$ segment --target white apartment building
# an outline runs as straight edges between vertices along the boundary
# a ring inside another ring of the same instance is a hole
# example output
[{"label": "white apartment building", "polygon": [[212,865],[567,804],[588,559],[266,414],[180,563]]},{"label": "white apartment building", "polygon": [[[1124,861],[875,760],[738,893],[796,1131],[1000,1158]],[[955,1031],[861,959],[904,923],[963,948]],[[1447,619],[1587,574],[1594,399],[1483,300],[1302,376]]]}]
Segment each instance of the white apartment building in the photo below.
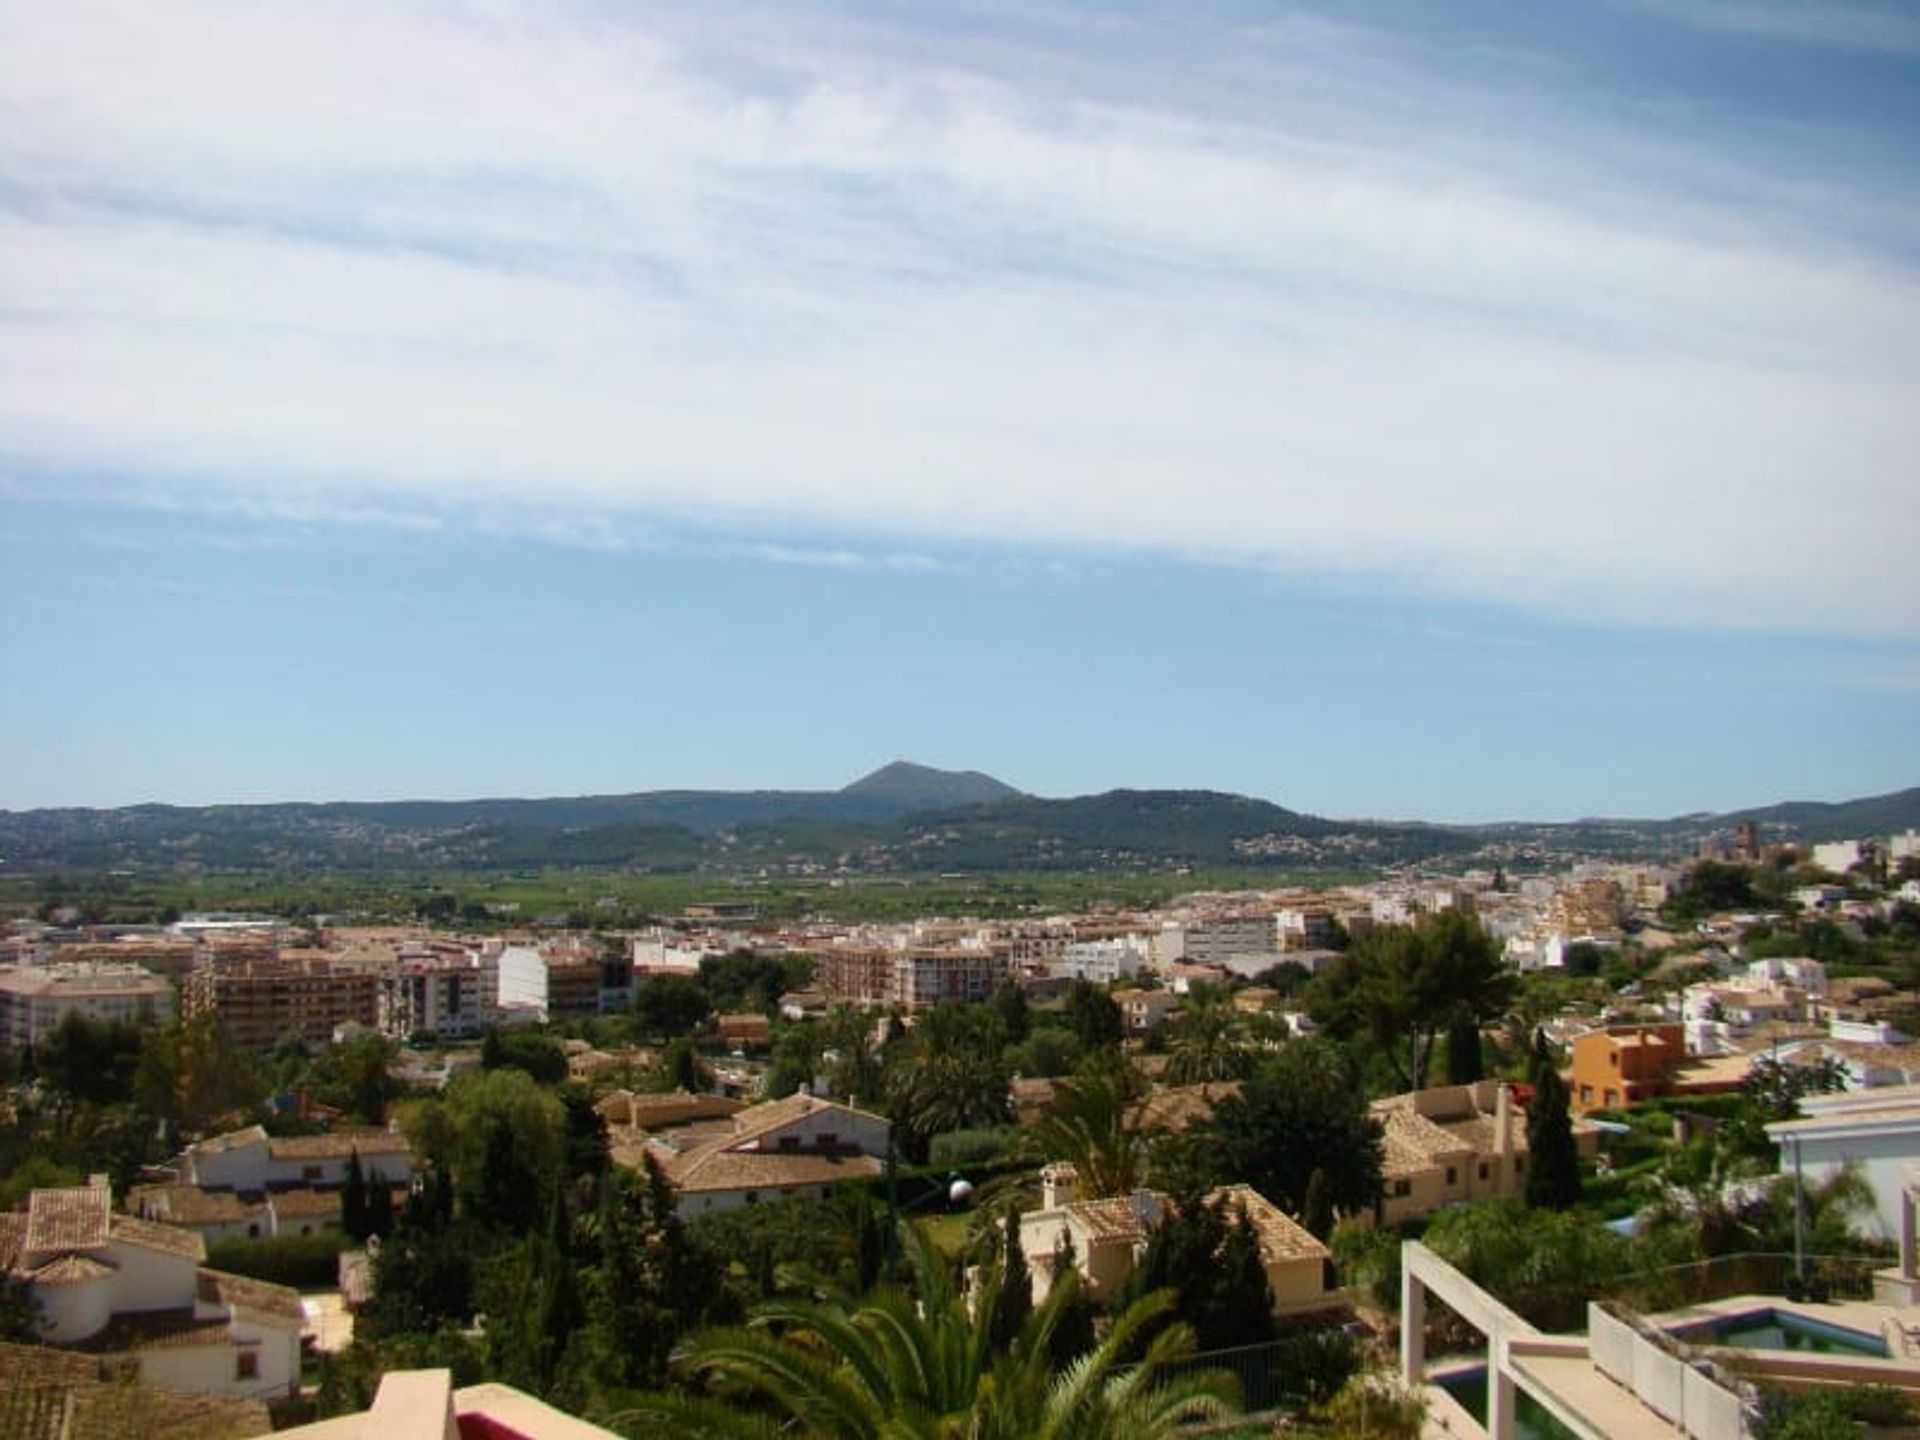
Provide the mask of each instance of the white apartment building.
[{"label": "white apartment building", "polygon": [[1863,848],[1859,840],[1844,840],[1815,844],[1812,849],[1812,861],[1815,866],[1832,874],[1844,875],[1864,858]]},{"label": "white apartment building", "polygon": [[684,937],[668,932],[657,932],[652,934],[634,937],[631,942],[631,960],[635,974],[641,976],[656,974],[697,974],[702,959],[723,955],[726,949],[717,947],[710,937]]},{"label": "white apartment building", "polygon": [[162,1023],[174,1012],[174,988],[163,979],[136,965],[103,963],[24,967],[0,972],[0,1048],[16,1050],[37,1046],[70,1015],[79,1014],[100,1022]]},{"label": "white apartment building", "polygon": [[507,945],[500,949],[497,959],[498,981],[497,1002],[502,1011],[536,1011],[538,1021],[545,1021],[548,1013],[548,961],[535,947],[524,945]]},{"label": "white apartment building", "polygon": [[1054,974],[1098,984],[1106,984],[1135,977],[1150,959],[1150,946],[1145,937],[1126,936],[1103,940],[1074,942],[1067,945],[1058,964],[1051,968]]},{"label": "white apartment building", "polygon": [[1278,947],[1276,925],[1271,915],[1225,918],[1192,923],[1182,927],[1180,959],[1189,964],[1209,964],[1226,966],[1239,957],[1273,955]]},{"label": "white apartment building", "polygon": [[441,1038],[472,1038],[480,1035],[498,1020],[498,952],[438,942],[429,945],[404,947],[390,971],[380,977],[377,1026],[387,1035],[402,1040],[418,1034]]}]

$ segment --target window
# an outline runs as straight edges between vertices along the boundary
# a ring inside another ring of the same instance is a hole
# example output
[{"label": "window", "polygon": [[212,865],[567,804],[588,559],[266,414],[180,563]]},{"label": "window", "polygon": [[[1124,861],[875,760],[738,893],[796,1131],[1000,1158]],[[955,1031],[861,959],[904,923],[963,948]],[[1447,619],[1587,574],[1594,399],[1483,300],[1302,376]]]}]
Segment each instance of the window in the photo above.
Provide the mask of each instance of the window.
[{"label": "window", "polygon": [[745,1203],[750,1205],[757,1204],[759,1200],[759,1196],[757,1191],[750,1190],[746,1192],[744,1197]]},{"label": "window", "polygon": [[837,1132],[820,1132],[817,1138],[818,1149],[831,1150],[837,1145]]},{"label": "window", "polygon": [[1404,1197],[1411,1194],[1411,1184],[1409,1180],[1395,1180],[1393,1185],[1392,1194],[1397,1197]]},{"label": "window", "polygon": [[1487,1162],[1483,1161],[1478,1164],[1478,1178],[1484,1180],[1488,1178],[1489,1174],[1489,1166]]},{"label": "window", "polygon": [[1589,1104],[1592,1100],[1592,1086],[1584,1084],[1580,1088],[1580,1099],[1582,1104]]},{"label": "window", "polygon": [[236,1353],[235,1380],[254,1380],[259,1378],[259,1357],[257,1352],[252,1350],[243,1350]]},{"label": "window", "polygon": [[1446,1168],[1446,1184],[1451,1187],[1457,1183],[1457,1172],[1455,1168],[1450,1166]]}]

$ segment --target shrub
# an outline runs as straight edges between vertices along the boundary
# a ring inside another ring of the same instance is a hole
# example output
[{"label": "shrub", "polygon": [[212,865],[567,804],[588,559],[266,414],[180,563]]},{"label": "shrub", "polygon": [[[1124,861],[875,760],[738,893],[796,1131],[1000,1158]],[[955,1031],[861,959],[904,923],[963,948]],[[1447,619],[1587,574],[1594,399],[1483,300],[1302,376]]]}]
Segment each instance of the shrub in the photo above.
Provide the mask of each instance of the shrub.
[{"label": "shrub", "polygon": [[283,1236],[259,1239],[231,1239],[215,1241],[208,1248],[210,1268],[301,1289],[330,1289],[336,1285],[338,1256],[353,1243],[343,1231],[327,1230],[313,1236]]},{"label": "shrub", "polygon": [[929,1150],[929,1164],[936,1168],[984,1164],[1001,1158],[1008,1153],[1017,1135],[1016,1127],[993,1127],[951,1131],[933,1137]]}]

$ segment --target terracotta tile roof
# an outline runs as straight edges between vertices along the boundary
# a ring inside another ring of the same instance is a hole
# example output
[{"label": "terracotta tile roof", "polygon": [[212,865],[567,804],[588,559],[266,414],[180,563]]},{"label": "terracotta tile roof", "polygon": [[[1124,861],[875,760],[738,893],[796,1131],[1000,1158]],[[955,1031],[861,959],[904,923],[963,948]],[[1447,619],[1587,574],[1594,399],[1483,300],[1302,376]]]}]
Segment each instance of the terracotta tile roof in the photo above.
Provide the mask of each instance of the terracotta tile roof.
[{"label": "terracotta tile roof", "polygon": [[102,1331],[74,1347],[94,1354],[110,1354],[154,1350],[231,1346],[232,1339],[229,1321],[220,1318],[200,1319],[191,1306],[171,1310],[117,1313]]},{"label": "terracotta tile roof", "polygon": [[268,1153],[272,1159],[286,1161],[306,1161],[337,1158],[344,1159],[356,1152],[364,1159],[379,1155],[411,1154],[411,1147],[404,1134],[383,1129],[376,1130],[332,1132],[320,1135],[277,1137],[268,1141]]},{"label": "terracotta tile roof", "polygon": [[1331,1258],[1331,1252],[1324,1244],[1249,1185],[1239,1184],[1213,1190],[1205,1198],[1208,1205],[1226,1199],[1230,1211],[1237,1209],[1244,1213],[1258,1236],[1263,1257],[1268,1262],[1310,1260],[1323,1261]]},{"label": "terracotta tile roof", "polygon": [[49,1347],[0,1344],[0,1435],[12,1440],[118,1440],[134,1434],[145,1440],[239,1440],[268,1433],[272,1419],[263,1403],[173,1392],[104,1379],[98,1356],[60,1351]]},{"label": "terracotta tile roof", "polygon": [[275,1215],[283,1218],[305,1218],[337,1216],[341,1213],[343,1202],[340,1192],[308,1189],[293,1189],[273,1193],[269,1198],[268,1203]]},{"label": "terracotta tile roof", "polygon": [[179,1226],[244,1223],[264,1213],[264,1205],[246,1203],[234,1191],[210,1190],[188,1184],[134,1186],[127,1196],[130,1212],[142,1219]]},{"label": "terracotta tile roof", "polygon": [[19,1212],[0,1212],[0,1272],[4,1272],[12,1267],[24,1245],[28,1216]]},{"label": "terracotta tile roof", "polygon": [[1064,1213],[1076,1220],[1094,1243],[1139,1242],[1146,1238],[1147,1229],[1131,1198],[1119,1197],[1099,1200],[1077,1201],[1061,1207]]},{"label": "terracotta tile roof", "polygon": [[[1476,1115],[1439,1122],[1441,1128],[1472,1150],[1477,1157],[1488,1158],[1498,1154],[1499,1140],[1497,1121],[1492,1115]],[[1510,1127],[1511,1151],[1515,1154],[1526,1154],[1528,1149],[1524,1111],[1515,1109]]]},{"label": "terracotta tile roof", "polygon": [[206,1257],[205,1241],[197,1232],[122,1214],[111,1216],[111,1237],[113,1241],[202,1263]]},{"label": "terracotta tile roof", "polygon": [[238,1316],[259,1322],[297,1329],[305,1324],[306,1317],[300,1294],[292,1288],[226,1272],[203,1268],[197,1274],[197,1295],[202,1303],[229,1305]]},{"label": "terracotta tile roof", "polygon": [[1145,1128],[1178,1131],[1209,1121],[1219,1103],[1241,1092],[1241,1082],[1230,1080],[1190,1085],[1166,1087],[1147,1097],[1135,1110],[1136,1121]]},{"label": "terracotta tile roof", "polygon": [[743,1151],[704,1147],[687,1155],[660,1157],[667,1176],[678,1192],[697,1193],[757,1189],[779,1189],[831,1184],[845,1180],[877,1178],[885,1172],[883,1162],[865,1154],[831,1155],[812,1152],[795,1153]]},{"label": "terracotta tile roof", "polygon": [[744,1102],[729,1097],[678,1091],[663,1093],[639,1093],[619,1089],[605,1096],[595,1107],[609,1121],[651,1129],[710,1119],[729,1119],[746,1108]]},{"label": "terracotta tile roof", "polygon": [[109,1277],[116,1272],[117,1266],[84,1254],[65,1253],[29,1272],[29,1277],[36,1285],[57,1286],[84,1283]]},{"label": "terracotta tile roof", "polygon": [[108,1241],[111,1195],[105,1187],[84,1186],[58,1189],[37,1189],[30,1193],[24,1249],[29,1252],[99,1248]]},{"label": "terracotta tile roof", "polygon": [[1473,1147],[1441,1126],[1409,1109],[1376,1107],[1372,1113],[1383,1125],[1383,1173],[1389,1178],[1401,1178],[1430,1170],[1447,1159],[1471,1156]]},{"label": "terracotta tile roof", "polygon": [[268,1137],[263,1127],[257,1124],[243,1129],[207,1138],[189,1147],[189,1153],[201,1156],[216,1155],[266,1142]]}]

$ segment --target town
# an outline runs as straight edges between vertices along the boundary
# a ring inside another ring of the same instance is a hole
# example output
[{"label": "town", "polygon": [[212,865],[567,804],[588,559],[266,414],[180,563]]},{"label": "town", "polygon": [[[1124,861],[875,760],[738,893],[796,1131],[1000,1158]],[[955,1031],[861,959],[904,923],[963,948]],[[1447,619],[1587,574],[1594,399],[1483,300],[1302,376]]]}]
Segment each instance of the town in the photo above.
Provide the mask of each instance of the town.
[{"label": "town", "polygon": [[[795,1357],[835,1352],[909,1286],[912,1324],[965,1336],[1022,1435],[1075,1361],[1114,1393],[1110,1434],[1164,1434],[1199,1420],[1330,1434],[1756,1434],[1798,1404],[1898,1417],[1920,1394],[1920,987],[1920,833],[1790,846],[1743,824],[1679,864],[1592,859],[1554,870],[1416,868],[1356,884],[1182,893],[1166,905],[989,919],[953,914],[890,922],[765,916],[746,898],[692,903],[630,931],[520,926],[510,906],[419,921],[216,911],[151,923],[90,923],[57,897],[14,919],[0,945],[0,1059],[9,1083],[0,1149],[7,1383],[20,1404],[240,1435],[417,1417],[523,1435],[722,1433],[716,1401],[815,1430],[827,1398],[750,1360],[740,1325],[776,1314]],[[834,1404],[977,1405],[976,1375],[948,1394],[834,1393]]]}]

